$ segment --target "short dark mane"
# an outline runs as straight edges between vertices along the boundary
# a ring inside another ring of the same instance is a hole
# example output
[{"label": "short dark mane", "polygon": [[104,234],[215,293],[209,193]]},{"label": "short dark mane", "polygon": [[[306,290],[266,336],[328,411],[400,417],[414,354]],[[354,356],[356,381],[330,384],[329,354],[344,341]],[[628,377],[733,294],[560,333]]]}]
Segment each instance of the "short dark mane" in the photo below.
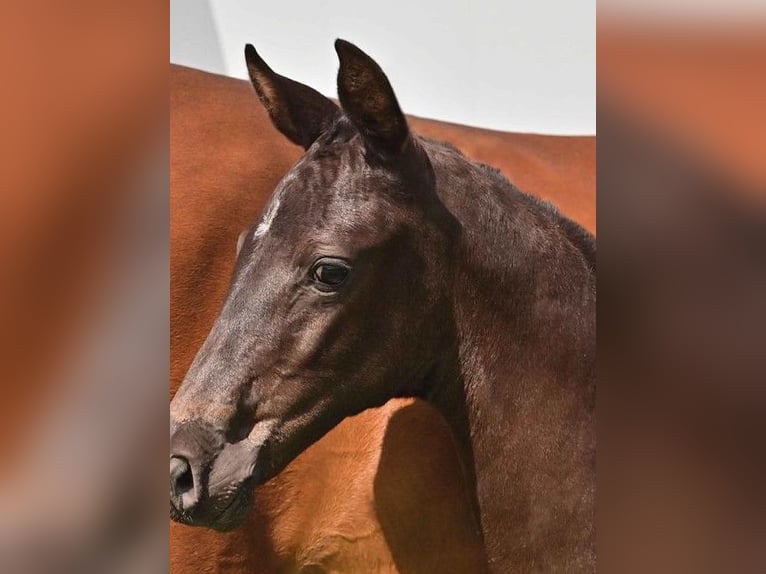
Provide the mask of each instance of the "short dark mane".
[{"label": "short dark mane", "polygon": [[[553,219],[569,241],[584,257],[590,270],[595,273],[596,269],[596,244],[595,237],[587,230],[572,220],[562,214],[556,206],[549,202],[521,191],[517,188],[508,182],[519,195],[528,203],[544,213]],[[490,166],[483,166],[495,172],[497,172],[502,179],[506,179],[501,172]]]},{"label": "short dark mane", "polygon": [[448,142],[426,138],[421,138],[430,143],[447,149],[460,155],[485,172],[500,186],[509,190],[527,205],[553,219],[569,241],[584,257],[591,271],[595,273],[596,269],[596,244],[595,237],[587,230],[572,220],[561,214],[558,208],[551,203],[521,190],[512,183],[501,170],[493,166],[469,159],[457,148]]},{"label": "short dark mane", "polygon": [[324,150],[328,149],[337,144],[342,144],[347,143],[358,133],[347,118],[340,116],[331,126],[330,128],[319,137],[315,143],[318,148],[319,156],[324,155]]}]

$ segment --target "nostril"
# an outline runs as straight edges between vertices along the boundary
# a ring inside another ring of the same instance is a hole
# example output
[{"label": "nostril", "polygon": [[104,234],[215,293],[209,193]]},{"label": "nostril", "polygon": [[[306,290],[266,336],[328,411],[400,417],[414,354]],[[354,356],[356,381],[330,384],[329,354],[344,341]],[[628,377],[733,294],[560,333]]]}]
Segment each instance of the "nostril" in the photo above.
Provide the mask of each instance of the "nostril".
[{"label": "nostril", "polygon": [[178,425],[171,420],[171,434],[169,444],[169,460],[170,482],[169,494],[171,517],[186,522],[193,521],[195,515],[202,515],[206,511],[204,501],[209,498],[207,491],[207,471],[223,447],[223,434],[207,422],[191,420]]},{"label": "nostril", "polygon": [[170,458],[170,493],[174,501],[178,502],[182,499],[183,495],[192,490],[194,486],[194,481],[191,466],[186,458],[178,456],[174,456]]}]

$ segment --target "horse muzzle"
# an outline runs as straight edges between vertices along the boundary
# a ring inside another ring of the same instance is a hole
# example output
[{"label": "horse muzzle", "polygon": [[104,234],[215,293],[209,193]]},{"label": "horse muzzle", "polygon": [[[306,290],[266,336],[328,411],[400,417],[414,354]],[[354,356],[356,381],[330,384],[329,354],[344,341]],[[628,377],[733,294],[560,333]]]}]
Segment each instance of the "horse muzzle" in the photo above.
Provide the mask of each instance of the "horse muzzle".
[{"label": "horse muzzle", "polygon": [[179,522],[191,525],[204,526],[221,530],[236,528],[244,519],[249,509],[253,488],[259,482],[254,474],[259,451],[269,435],[270,423],[257,423],[250,434],[240,441],[232,444],[224,442],[222,434],[206,424],[197,422],[188,422],[179,425],[171,435],[170,446],[170,517]]}]

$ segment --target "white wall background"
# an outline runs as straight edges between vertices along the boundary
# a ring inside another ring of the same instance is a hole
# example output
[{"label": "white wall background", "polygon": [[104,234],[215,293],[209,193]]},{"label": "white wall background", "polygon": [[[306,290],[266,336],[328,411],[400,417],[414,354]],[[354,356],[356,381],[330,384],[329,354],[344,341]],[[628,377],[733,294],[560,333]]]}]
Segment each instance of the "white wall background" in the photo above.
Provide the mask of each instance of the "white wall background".
[{"label": "white wall background", "polygon": [[171,0],[171,61],[235,77],[247,78],[243,52],[245,43],[252,43],[275,71],[309,85],[329,96],[335,96],[337,59],[332,45],[338,36],[353,42],[374,57],[387,73],[405,113],[500,130],[557,134],[596,134],[596,23],[595,0],[500,0],[480,2],[437,0],[385,0],[364,4],[358,0],[268,1],[222,0]]}]

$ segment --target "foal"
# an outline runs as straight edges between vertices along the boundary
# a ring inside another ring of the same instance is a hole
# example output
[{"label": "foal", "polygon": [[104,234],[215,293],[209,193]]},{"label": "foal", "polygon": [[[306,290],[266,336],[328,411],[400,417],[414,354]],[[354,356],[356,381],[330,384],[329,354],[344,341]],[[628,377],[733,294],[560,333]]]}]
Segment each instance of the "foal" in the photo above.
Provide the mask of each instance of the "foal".
[{"label": "foal", "polygon": [[340,108],[313,89],[273,73],[250,45],[245,51],[252,84],[278,130],[307,151],[276,188],[263,217],[242,236],[232,286],[220,315],[171,404],[171,517],[184,522],[224,529],[236,527],[247,510],[251,488],[271,478],[342,419],[395,397],[414,396],[432,402],[450,424],[473,498],[475,528],[484,541],[489,572],[595,570],[593,515],[595,491],[595,242],[591,235],[548,205],[518,191],[494,169],[468,161],[457,149],[411,134],[386,76],[374,61],[350,43],[338,40]]}]

